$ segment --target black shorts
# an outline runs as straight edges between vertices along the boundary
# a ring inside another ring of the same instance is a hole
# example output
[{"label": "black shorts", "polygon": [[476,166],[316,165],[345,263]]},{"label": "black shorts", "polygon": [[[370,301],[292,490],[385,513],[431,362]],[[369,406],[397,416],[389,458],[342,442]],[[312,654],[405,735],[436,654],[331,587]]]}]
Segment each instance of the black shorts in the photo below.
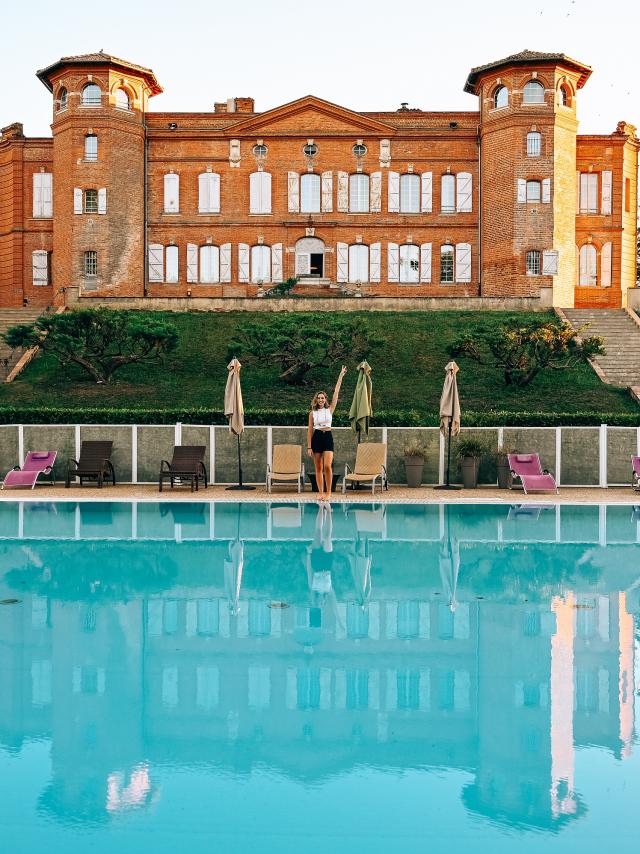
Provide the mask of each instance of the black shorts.
[{"label": "black shorts", "polygon": [[332,433],[330,430],[325,431],[315,430],[312,435],[311,446],[313,453],[324,453],[325,451],[332,452],[334,451],[334,445]]}]

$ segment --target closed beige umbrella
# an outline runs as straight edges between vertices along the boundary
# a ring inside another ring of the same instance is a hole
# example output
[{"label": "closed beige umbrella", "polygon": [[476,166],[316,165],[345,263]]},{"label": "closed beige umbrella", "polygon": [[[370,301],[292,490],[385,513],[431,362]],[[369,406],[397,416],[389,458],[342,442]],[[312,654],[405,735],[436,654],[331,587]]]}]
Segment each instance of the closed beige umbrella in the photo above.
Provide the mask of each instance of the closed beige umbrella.
[{"label": "closed beige umbrella", "polygon": [[240,437],[244,430],[244,410],[240,378],[241,364],[237,358],[233,358],[227,367],[228,373],[224,399],[224,413],[228,419],[230,432],[237,436],[238,468],[238,484],[227,488],[233,490],[251,490],[256,487],[243,485],[242,473]]},{"label": "closed beige umbrella", "polygon": [[354,395],[349,413],[349,419],[352,430],[358,434],[358,444],[363,434],[368,437],[370,419],[372,416],[372,394],[371,367],[365,359],[358,367],[358,376]]},{"label": "closed beige umbrella", "polygon": [[459,368],[455,361],[451,361],[445,367],[446,374],[440,402],[440,429],[443,435],[448,435],[448,450],[447,459],[446,482],[435,488],[456,489],[460,488],[450,484],[450,472],[451,438],[460,432],[460,423],[461,419],[459,398],[457,384],[457,375]]}]

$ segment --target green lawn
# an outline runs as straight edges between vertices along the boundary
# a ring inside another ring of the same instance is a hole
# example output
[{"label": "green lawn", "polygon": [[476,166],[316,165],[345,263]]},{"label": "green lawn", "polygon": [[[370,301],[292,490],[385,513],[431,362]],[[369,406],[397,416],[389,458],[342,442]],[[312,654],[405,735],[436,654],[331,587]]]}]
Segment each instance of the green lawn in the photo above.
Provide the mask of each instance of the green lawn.
[{"label": "green lawn", "polygon": [[[268,327],[274,317],[270,314],[224,313],[165,314],[179,328],[180,344],[164,365],[145,367],[130,366],[119,373],[112,385],[99,386],[85,380],[75,367],[62,370],[50,356],[37,357],[14,384],[0,386],[0,406],[141,406],[151,408],[202,407],[221,409],[226,375],[227,342],[232,339],[237,323],[258,318]],[[430,421],[437,412],[447,356],[446,347],[461,331],[481,325],[500,324],[508,315],[498,313],[444,312],[360,313],[352,317],[363,317],[379,344],[369,357],[373,369],[374,409],[415,410]],[[500,372],[461,358],[458,378],[462,409],[484,414],[492,411],[560,413],[597,412],[606,420],[607,415],[640,415],[640,409],[623,390],[604,386],[587,365],[568,372],[545,372],[524,390],[504,386]],[[316,388],[332,390],[340,365],[316,373],[308,387],[294,388],[280,383],[276,364],[246,364],[241,375],[246,410],[307,407]],[[343,416],[348,409],[356,378],[355,361],[345,379],[340,406]],[[319,324],[329,315],[317,314]]]}]

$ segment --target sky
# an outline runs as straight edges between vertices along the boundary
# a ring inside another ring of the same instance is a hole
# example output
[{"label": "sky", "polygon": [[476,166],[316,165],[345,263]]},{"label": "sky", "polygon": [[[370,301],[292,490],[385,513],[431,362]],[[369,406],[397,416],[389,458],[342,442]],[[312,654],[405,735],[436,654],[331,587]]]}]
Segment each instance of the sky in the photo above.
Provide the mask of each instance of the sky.
[{"label": "sky", "polygon": [[62,56],[103,51],[153,69],[165,92],[151,101],[152,111],[212,111],[214,102],[237,96],[253,96],[260,112],[309,94],[361,111],[396,110],[403,101],[425,110],[477,110],[477,98],[462,91],[469,69],[525,49],[562,52],[593,67],[593,75],[577,98],[581,133],[611,133],[621,119],[640,125],[640,87],[636,61],[640,15],[638,3],[627,0],[605,4],[591,0],[499,0],[482,3],[477,0],[372,0],[348,3],[344,0],[296,0],[230,0],[183,0],[171,4],[116,0],[97,6],[72,0],[59,4],[37,0],[22,4],[14,1],[2,11],[2,31],[16,35],[3,41],[0,63],[6,90],[0,105],[0,127],[22,121],[27,136],[50,136],[51,96],[34,73]]}]

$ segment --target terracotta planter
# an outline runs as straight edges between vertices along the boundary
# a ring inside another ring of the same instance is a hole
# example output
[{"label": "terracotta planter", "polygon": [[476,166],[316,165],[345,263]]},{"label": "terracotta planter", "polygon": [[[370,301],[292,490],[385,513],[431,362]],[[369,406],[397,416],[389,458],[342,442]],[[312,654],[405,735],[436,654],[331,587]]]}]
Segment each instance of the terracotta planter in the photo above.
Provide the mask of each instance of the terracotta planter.
[{"label": "terracotta planter", "polygon": [[478,475],[480,460],[475,457],[463,457],[460,462],[460,466],[464,488],[474,489],[477,488],[478,480]]},{"label": "terracotta planter", "polygon": [[512,482],[512,478],[509,463],[507,457],[499,457],[497,461],[497,480],[499,489],[510,489]]},{"label": "terracotta planter", "polygon": [[423,457],[419,456],[405,456],[404,458],[407,484],[409,488],[417,488],[421,486],[424,463]]}]

